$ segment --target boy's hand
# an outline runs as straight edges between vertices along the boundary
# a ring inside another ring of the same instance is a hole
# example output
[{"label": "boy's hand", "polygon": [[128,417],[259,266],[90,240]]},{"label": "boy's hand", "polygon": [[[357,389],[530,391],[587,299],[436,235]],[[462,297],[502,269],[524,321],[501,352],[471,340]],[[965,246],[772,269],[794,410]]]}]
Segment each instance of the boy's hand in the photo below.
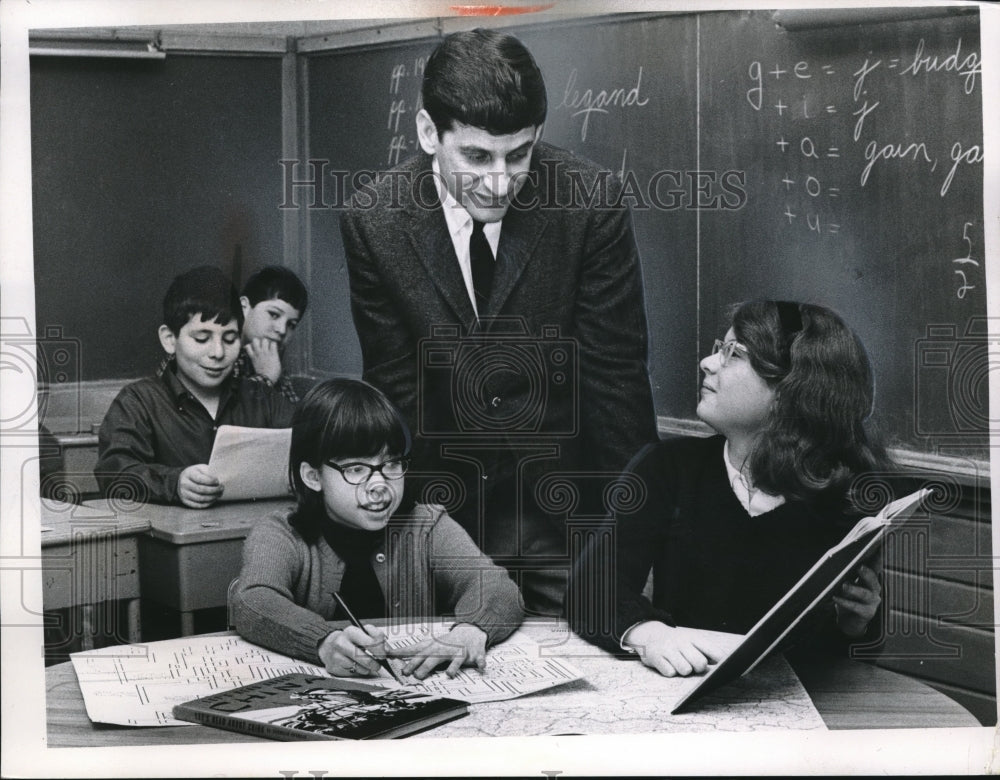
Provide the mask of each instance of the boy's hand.
[{"label": "boy's hand", "polygon": [[244,345],[244,349],[251,361],[256,373],[265,377],[273,383],[277,382],[282,373],[281,357],[278,345],[275,341],[259,337],[253,339]]},{"label": "boy's hand", "polygon": [[707,671],[709,665],[721,661],[727,654],[726,648],[716,646],[711,640],[694,631],[681,627],[672,627],[658,621],[648,621],[637,625],[626,633],[625,644],[637,652],[643,664],[655,669],[667,677],[701,674]]},{"label": "boy's hand", "polygon": [[448,633],[423,640],[415,645],[397,649],[389,648],[389,654],[395,657],[404,657],[409,658],[402,670],[402,674],[415,676],[418,680],[423,680],[441,664],[448,663],[445,672],[449,677],[454,677],[463,665],[474,665],[482,672],[486,669],[485,650],[487,635],[482,629],[470,624],[457,624]]},{"label": "boy's hand", "polygon": [[881,586],[876,571],[868,565],[861,564],[855,572],[855,577],[853,581],[844,582],[835,593],[833,600],[836,612],[836,622],[841,631],[849,637],[857,637],[864,633],[875,614],[881,602]]},{"label": "boy's hand", "polygon": [[318,653],[327,671],[336,676],[369,676],[379,673],[380,665],[377,659],[385,657],[385,634],[370,624],[365,626],[369,634],[353,625],[341,630],[334,631],[326,637],[320,645]]},{"label": "boy's hand", "polygon": [[224,488],[216,477],[209,472],[206,464],[197,464],[184,469],[179,476],[178,487],[178,494],[181,502],[186,506],[193,508],[205,508],[216,502],[222,495]]}]

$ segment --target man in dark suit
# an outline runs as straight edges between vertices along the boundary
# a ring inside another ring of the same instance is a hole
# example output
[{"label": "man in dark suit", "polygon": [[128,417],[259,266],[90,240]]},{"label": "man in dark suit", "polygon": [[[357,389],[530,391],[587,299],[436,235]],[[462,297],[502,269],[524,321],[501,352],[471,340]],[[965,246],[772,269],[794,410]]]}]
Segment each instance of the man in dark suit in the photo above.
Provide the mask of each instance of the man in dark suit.
[{"label": "man in dark suit", "polygon": [[619,182],[593,164],[540,141],[547,105],[543,79],[531,55],[517,39],[494,31],[476,30],[449,35],[427,61],[422,90],[423,107],[416,116],[419,141],[424,153],[381,175],[375,187],[357,193],[340,221],[350,276],[353,315],[362,348],[365,379],[384,390],[398,405],[414,432],[413,499],[444,503],[486,553],[508,568],[520,585],[528,611],[550,615],[561,613],[567,571],[575,547],[571,524],[605,514],[609,486],[641,446],[657,437],[647,366],[647,332],[640,267],[628,210],[621,204]]}]

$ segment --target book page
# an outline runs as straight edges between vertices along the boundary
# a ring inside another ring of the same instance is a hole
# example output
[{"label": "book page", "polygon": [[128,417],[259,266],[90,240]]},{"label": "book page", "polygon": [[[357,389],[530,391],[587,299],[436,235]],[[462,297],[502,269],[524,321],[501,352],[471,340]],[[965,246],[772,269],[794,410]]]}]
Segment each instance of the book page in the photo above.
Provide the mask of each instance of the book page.
[{"label": "book page", "polygon": [[842,541],[829,550],[830,554],[847,546],[861,537],[869,534],[873,531],[888,525],[896,518],[905,511],[916,508],[923,499],[934,491],[928,489],[922,489],[888,504],[876,515],[860,519]]},{"label": "book page", "polygon": [[290,495],[288,468],[291,428],[273,429],[221,425],[218,430],[208,465],[209,469],[222,483],[224,490],[221,500],[226,501],[281,497]]}]

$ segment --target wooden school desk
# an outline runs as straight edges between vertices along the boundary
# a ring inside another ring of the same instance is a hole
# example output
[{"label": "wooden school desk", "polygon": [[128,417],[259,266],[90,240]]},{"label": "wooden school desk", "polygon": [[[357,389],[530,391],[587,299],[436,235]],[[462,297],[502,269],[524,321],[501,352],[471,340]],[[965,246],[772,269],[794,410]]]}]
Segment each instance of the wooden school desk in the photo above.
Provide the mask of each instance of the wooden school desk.
[{"label": "wooden school desk", "polygon": [[[642,684],[644,674],[656,675],[637,661],[617,659],[570,633],[563,648],[554,649],[552,654],[565,658],[585,674],[586,679],[520,698],[472,705],[467,716],[412,737],[489,736],[524,736],[540,734],[588,734],[621,733],[620,725],[627,720],[628,733],[651,733],[665,730],[668,706],[650,716],[648,687]],[[812,662],[796,661],[793,666],[828,729],[977,727],[980,723],[958,703],[919,681],[864,663],[838,658]],[[88,718],[71,661],[46,669],[48,747],[126,746],[250,742],[270,741],[199,725],[137,728],[93,724]],[[611,716],[599,706],[565,706],[567,692],[592,693],[615,709]],[[522,628],[540,643],[552,634],[552,621],[527,621]]]},{"label": "wooden school desk", "polygon": [[95,500],[84,506],[43,498],[41,502],[41,547],[43,571],[43,608],[49,610],[80,607],[82,615],[82,646],[84,650],[93,648],[93,606],[101,602],[127,600],[127,636],[121,639],[130,642],[140,641],[139,621],[140,591],[138,537],[150,529],[149,521],[130,512],[122,512],[114,502]]},{"label": "wooden school desk", "polygon": [[[129,515],[146,522],[149,530],[139,541],[139,570],[143,597],[180,613],[182,636],[194,634],[194,610],[226,606],[229,583],[239,575],[243,542],[255,522],[273,513],[293,507],[292,499],[272,499],[256,501],[221,502],[207,509],[192,509],[179,506],[152,504],[136,504]],[[89,507],[102,502],[86,501],[82,506]]]}]

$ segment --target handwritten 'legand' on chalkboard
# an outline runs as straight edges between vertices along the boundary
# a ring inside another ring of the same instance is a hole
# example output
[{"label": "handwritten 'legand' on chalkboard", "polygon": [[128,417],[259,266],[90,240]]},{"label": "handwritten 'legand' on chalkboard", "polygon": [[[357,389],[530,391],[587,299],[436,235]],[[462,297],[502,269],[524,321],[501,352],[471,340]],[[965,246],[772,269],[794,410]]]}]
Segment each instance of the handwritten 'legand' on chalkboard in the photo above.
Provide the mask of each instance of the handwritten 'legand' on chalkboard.
[{"label": "handwritten 'legand' on chalkboard", "polygon": [[[665,420],[693,420],[700,357],[725,325],[725,310],[732,301],[759,296],[805,299],[831,305],[856,327],[871,355],[879,379],[876,417],[893,442],[910,449],[982,454],[986,424],[985,280],[983,254],[981,63],[978,14],[903,20],[872,14],[870,24],[785,30],[768,11],[614,17],[512,29],[528,45],[546,77],[550,100],[544,138],[595,160],[624,178],[643,264],[651,338],[651,369],[658,414]],[[412,115],[418,110],[421,67],[437,40],[427,39],[365,51],[353,50],[310,56],[311,157],[329,159],[331,170],[378,170],[417,151]],[[311,213],[313,269],[344,268],[333,209]],[[360,361],[343,350],[344,319],[316,311],[314,353]],[[385,102],[367,99],[372,84],[386,90]],[[315,282],[328,284],[328,270],[319,270]],[[852,20],[865,23],[866,11],[858,10]]]}]

